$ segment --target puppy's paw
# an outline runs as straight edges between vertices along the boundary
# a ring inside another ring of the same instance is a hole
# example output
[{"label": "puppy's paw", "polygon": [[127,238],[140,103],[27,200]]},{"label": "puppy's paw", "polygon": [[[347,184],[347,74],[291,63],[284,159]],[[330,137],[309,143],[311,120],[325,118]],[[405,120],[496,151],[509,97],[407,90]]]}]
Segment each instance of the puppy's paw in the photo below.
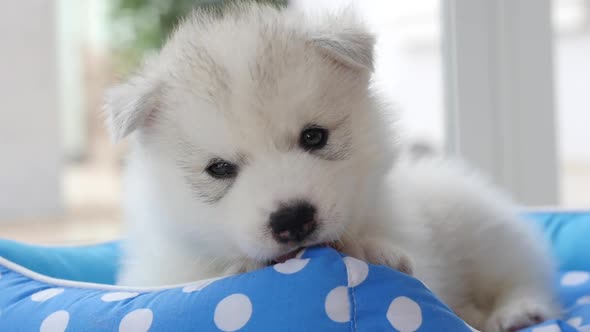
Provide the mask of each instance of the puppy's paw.
[{"label": "puppy's paw", "polygon": [[543,322],[556,316],[556,311],[554,306],[546,301],[542,301],[528,298],[515,299],[497,308],[490,316],[483,331],[488,332],[516,332],[520,330]]},{"label": "puppy's paw", "polygon": [[364,260],[372,264],[388,266],[399,271],[409,275],[413,275],[413,265],[411,260],[405,252],[394,245],[385,240],[369,237],[355,240],[353,245],[345,245],[343,251],[348,254],[359,259]]}]

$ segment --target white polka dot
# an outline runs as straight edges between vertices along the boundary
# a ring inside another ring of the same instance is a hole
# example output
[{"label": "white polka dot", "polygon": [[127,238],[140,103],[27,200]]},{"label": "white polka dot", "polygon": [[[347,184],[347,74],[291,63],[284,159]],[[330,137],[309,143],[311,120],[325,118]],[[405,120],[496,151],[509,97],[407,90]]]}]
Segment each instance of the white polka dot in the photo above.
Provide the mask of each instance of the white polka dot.
[{"label": "white polka dot", "polygon": [[563,330],[557,325],[553,324],[545,326],[539,327],[537,327],[532,329],[531,332],[560,332]]},{"label": "white polka dot", "polygon": [[149,309],[137,309],[127,314],[121,321],[119,327],[119,332],[147,332],[151,326],[153,319],[153,312]]},{"label": "white polka dot", "polygon": [[586,304],[590,304],[590,296],[584,296],[580,298],[576,301],[576,304],[582,305]]},{"label": "white polka dot", "polygon": [[237,331],[247,324],[252,314],[252,304],[250,300],[246,295],[237,293],[226,297],[217,304],[214,314],[214,322],[219,329],[226,332]]},{"label": "white polka dot", "polygon": [[35,302],[43,302],[48,300],[64,292],[64,288],[52,288],[41,291],[40,291],[32,295],[31,296],[31,300]]},{"label": "white polka dot", "polygon": [[590,273],[586,272],[576,271],[572,272],[569,272],[563,275],[561,279],[561,284],[564,286],[577,286],[582,284],[585,283],[590,280]]},{"label": "white polka dot", "polygon": [[51,314],[45,318],[41,324],[39,332],[64,332],[68,326],[69,320],[69,314],[66,310],[61,310]]},{"label": "white polka dot", "polygon": [[278,272],[284,274],[291,274],[296,273],[300,271],[306,266],[309,261],[309,259],[302,259],[294,258],[288,260],[283,263],[276,264],[272,267]]},{"label": "white polka dot", "polygon": [[343,259],[346,266],[348,275],[348,287],[355,287],[362,283],[368,276],[369,270],[368,264],[362,261],[352,257],[346,257]]},{"label": "white polka dot", "polygon": [[301,259],[305,253],[307,249],[308,248],[304,248],[302,249],[296,254],[295,258]]},{"label": "white polka dot", "polygon": [[343,323],[350,321],[350,305],[348,295],[348,287],[344,286],[340,286],[335,288],[329,292],[326,298],[325,303],[325,310],[327,314],[330,319],[336,322]]},{"label": "white polka dot", "polygon": [[102,301],[107,302],[113,302],[133,298],[139,295],[139,293],[131,292],[111,292],[113,293],[108,293],[103,295],[101,298]]},{"label": "white polka dot", "polygon": [[567,323],[575,327],[577,327],[581,326],[582,322],[582,318],[580,317],[575,317],[570,319],[569,320],[568,318]]},{"label": "white polka dot", "polygon": [[393,300],[388,308],[386,317],[392,326],[400,332],[412,332],[417,330],[422,325],[422,314],[420,306],[416,302],[405,296],[400,296]]}]

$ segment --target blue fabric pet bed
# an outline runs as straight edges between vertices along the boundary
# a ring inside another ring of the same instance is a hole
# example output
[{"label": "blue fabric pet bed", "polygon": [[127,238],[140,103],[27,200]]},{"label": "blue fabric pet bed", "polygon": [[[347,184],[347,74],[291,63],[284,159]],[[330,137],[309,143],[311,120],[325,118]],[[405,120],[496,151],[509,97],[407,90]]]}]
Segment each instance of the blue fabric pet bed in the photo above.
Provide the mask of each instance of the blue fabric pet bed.
[{"label": "blue fabric pet bed", "polygon": [[[473,331],[418,280],[385,267],[371,265],[343,255],[329,248],[311,248],[292,260],[254,272],[213,280],[203,280],[188,284],[158,288],[135,288],[112,286],[116,272],[119,250],[117,243],[80,247],[41,247],[0,240],[0,331],[31,331],[52,332],[75,331],[308,331],[437,331]],[[540,224],[551,241],[561,269],[556,285],[567,313],[563,321],[550,321],[525,330],[533,332],[590,331],[590,213],[534,213],[528,215]]]}]

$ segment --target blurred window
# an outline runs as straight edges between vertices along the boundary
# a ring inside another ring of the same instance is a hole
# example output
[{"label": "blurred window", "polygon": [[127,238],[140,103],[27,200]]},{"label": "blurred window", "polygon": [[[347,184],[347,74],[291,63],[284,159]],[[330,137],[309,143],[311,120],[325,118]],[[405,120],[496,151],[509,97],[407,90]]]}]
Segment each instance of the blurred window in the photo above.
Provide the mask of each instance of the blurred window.
[{"label": "blurred window", "polygon": [[590,207],[590,68],[590,0],[554,0],[553,5],[553,17],[555,45],[555,79],[558,131],[559,155],[561,187],[561,202],[563,206],[577,208]]}]

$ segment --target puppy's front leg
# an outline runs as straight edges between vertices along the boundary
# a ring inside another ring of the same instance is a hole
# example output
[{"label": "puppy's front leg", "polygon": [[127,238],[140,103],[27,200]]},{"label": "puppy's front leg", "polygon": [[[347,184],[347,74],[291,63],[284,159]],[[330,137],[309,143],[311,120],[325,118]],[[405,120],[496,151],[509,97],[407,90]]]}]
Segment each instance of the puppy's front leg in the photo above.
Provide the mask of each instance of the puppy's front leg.
[{"label": "puppy's front leg", "polygon": [[393,244],[391,240],[378,236],[365,236],[355,239],[351,239],[343,242],[342,252],[353,257],[366,261],[372,264],[381,265],[385,265],[409,275],[413,275],[413,263],[407,254],[402,250]]}]

